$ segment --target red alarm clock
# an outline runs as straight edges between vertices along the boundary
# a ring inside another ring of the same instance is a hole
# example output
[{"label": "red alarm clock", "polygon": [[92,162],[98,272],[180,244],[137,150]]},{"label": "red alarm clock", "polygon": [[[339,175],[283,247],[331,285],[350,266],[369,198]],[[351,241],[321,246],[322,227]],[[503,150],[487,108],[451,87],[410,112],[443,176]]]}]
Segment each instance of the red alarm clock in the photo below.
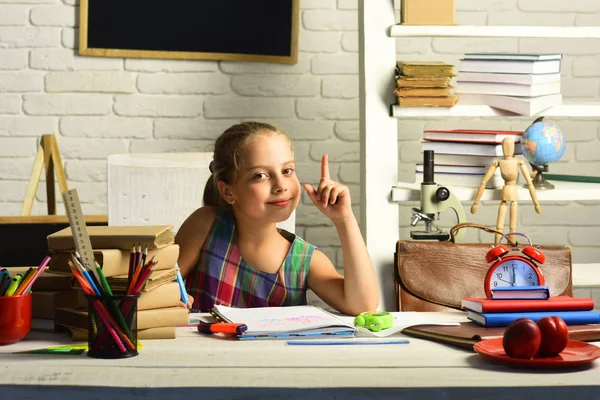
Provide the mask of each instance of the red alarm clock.
[{"label": "red alarm clock", "polygon": [[[534,247],[529,237],[525,234],[514,232],[510,232],[500,237],[497,244],[490,249],[486,255],[486,261],[493,264],[489,268],[484,281],[484,290],[487,298],[491,300],[491,290],[496,287],[519,286],[541,286],[545,284],[545,280],[541,270],[537,264],[543,264],[545,261],[545,256],[539,249],[539,247]],[[503,238],[512,235],[517,235],[525,237],[529,241],[529,245],[520,249],[517,247],[511,249],[507,245],[500,244]],[[511,251],[520,251],[521,252],[508,255]]]}]

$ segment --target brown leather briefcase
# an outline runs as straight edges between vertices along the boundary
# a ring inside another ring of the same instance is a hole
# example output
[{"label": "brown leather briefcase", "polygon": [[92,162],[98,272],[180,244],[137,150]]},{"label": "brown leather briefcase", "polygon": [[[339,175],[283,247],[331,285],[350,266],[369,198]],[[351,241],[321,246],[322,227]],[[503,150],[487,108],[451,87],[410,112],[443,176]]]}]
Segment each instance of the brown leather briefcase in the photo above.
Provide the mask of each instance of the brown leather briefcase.
[{"label": "brown leather briefcase", "polygon": [[[396,303],[400,311],[442,311],[461,310],[461,300],[466,297],[485,297],[484,280],[490,265],[486,261],[486,253],[495,245],[479,243],[454,243],[454,237],[458,229],[469,227],[479,228],[491,233],[497,233],[497,231],[482,225],[470,223],[461,223],[451,228],[451,242],[427,241],[407,241],[401,240],[397,242],[395,257]],[[570,248],[557,246],[539,246],[539,250],[545,255],[546,260],[540,267],[545,279],[545,284],[550,287],[550,296],[572,295],[572,265]],[[516,251],[523,246],[518,245]]]}]

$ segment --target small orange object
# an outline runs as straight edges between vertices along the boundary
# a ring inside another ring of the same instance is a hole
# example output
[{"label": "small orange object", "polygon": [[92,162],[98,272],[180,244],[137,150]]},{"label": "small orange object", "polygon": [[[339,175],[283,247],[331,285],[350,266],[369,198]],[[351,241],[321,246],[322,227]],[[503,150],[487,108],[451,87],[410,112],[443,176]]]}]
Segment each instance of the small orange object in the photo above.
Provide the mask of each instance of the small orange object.
[{"label": "small orange object", "polygon": [[247,325],[239,323],[208,323],[200,321],[197,328],[199,332],[208,334],[215,333],[237,334],[241,334],[247,330]]}]

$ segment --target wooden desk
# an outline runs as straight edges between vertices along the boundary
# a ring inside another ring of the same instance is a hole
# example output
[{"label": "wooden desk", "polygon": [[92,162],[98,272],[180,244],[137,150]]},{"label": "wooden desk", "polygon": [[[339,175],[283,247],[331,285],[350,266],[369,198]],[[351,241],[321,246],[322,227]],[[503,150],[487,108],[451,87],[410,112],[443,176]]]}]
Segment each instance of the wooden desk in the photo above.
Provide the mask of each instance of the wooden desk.
[{"label": "wooden desk", "polygon": [[[32,399],[96,399],[103,400],[141,397],[145,399],[187,398],[191,396],[202,399],[245,399],[249,398],[272,399],[359,399],[402,398],[419,399],[516,398],[543,399],[564,396],[572,399],[593,398],[600,395],[600,359],[587,368],[565,371],[517,370],[490,362],[473,352],[410,337],[410,344],[371,346],[287,346],[285,341],[246,342],[201,336],[191,328],[181,328],[176,340],[146,340],[138,357],[119,360],[99,360],[85,356],[14,355],[13,351],[46,347],[61,342],[66,344],[73,343],[64,335],[32,334],[20,343],[0,348],[0,391],[2,398],[13,400]],[[464,313],[435,313],[436,320],[463,321]]]}]

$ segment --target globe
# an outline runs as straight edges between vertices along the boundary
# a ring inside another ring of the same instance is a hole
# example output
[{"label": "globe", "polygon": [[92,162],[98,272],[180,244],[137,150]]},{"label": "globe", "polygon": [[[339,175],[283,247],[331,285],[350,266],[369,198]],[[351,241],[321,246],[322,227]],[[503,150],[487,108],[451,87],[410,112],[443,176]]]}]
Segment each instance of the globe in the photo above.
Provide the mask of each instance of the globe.
[{"label": "globe", "polygon": [[558,161],[564,153],[566,146],[566,141],[563,133],[558,126],[553,123],[544,121],[543,118],[539,118],[526,129],[523,133],[521,141],[521,147],[522,153],[526,159],[537,173],[533,181],[535,189],[553,189],[554,185],[546,181],[541,173],[548,172],[548,164]]},{"label": "globe", "polygon": [[556,124],[543,121],[544,120],[537,120],[524,131],[522,136],[521,145],[522,155],[532,164],[538,166],[544,166],[557,161],[561,158],[564,153],[566,146],[566,140],[561,130]]}]

